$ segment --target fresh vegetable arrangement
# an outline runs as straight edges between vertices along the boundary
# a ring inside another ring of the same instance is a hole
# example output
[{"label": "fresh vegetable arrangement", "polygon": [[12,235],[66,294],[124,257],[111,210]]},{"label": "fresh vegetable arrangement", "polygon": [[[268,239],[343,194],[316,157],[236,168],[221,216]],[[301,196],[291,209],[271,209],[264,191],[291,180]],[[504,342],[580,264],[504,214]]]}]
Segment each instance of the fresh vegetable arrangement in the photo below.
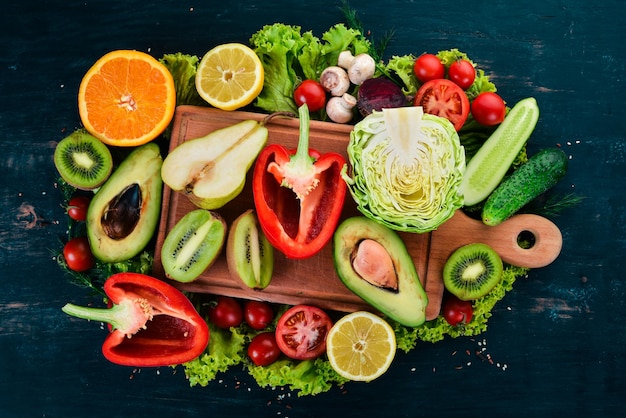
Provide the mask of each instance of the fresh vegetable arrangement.
[{"label": "fresh vegetable arrangement", "polygon": [[[385,61],[351,14],[346,12],[350,25],[336,24],[319,37],[298,27],[278,23],[265,26],[251,36],[249,44],[220,44],[201,58],[183,53],[167,54],[160,61],[127,52],[104,56],[86,75],[85,84],[97,82],[103,67],[141,71],[146,66],[167,77],[155,86],[137,86],[155,92],[144,100],[157,101],[162,88],[169,93],[153,126],[142,126],[139,146],[118,132],[140,128],[117,116],[116,133],[78,131],[59,142],[54,160],[63,183],[70,227],[67,241],[58,256],[59,263],[78,282],[101,294],[111,308],[94,311],[68,304],[63,310],[71,315],[112,324],[102,352],[111,362],[139,367],[181,364],[191,385],[205,385],[230,368],[240,364],[264,387],[289,386],[301,395],[316,394],[349,381],[371,381],[389,369],[397,349],[408,352],[419,343],[484,333],[493,307],[529,269],[504,263],[492,248],[478,242],[456,249],[443,270],[443,308],[437,318],[427,321],[424,312],[429,300],[400,233],[429,234],[463,209],[490,226],[503,222],[552,188],[564,176],[568,166],[559,150],[546,150],[528,158],[525,148],[540,115],[536,101],[529,97],[508,108],[487,75],[465,54],[455,49],[417,55],[394,56]],[[209,294],[183,293],[165,282],[193,282],[224,251],[231,279],[262,294],[272,281],[275,251],[295,261],[313,256],[331,245],[337,279],[378,312],[333,313],[308,304],[289,306]],[[163,157],[156,141],[168,139],[174,100],[176,104],[209,105],[228,111],[244,108],[269,114],[262,122],[248,120],[185,142]],[[179,220],[163,242],[161,257],[167,279],[150,278],[153,255],[151,248],[161,210],[163,184],[186,197],[198,208]],[[353,125],[345,155],[318,152],[309,140],[309,119]],[[299,119],[300,135],[296,151],[266,141],[272,117],[288,114]],[[219,212],[247,186],[253,190],[254,207],[245,208],[229,226]],[[98,97],[80,93],[81,117],[98,131]],[[225,60],[220,67],[229,77],[215,77],[216,61],[228,56],[240,56],[246,71],[234,71]],[[126,113],[143,106],[131,85],[120,103]],[[361,215],[341,220],[343,206],[351,199]],[[115,144],[128,147],[129,153],[112,155],[107,142],[96,139],[104,136]],[[213,88],[232,79],[238,84],[234,89]],[[365,331],[376,328],[378,340]],[[148,143],[157,130],[161,138]]]}]

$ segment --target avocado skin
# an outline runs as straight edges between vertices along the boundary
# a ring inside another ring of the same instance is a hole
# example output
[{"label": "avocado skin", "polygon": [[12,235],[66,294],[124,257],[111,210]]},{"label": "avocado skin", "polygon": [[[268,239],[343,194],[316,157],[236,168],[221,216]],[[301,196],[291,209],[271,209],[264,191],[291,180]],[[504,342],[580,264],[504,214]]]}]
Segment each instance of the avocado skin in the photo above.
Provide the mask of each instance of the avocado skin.
[{"label": "avocado skin", "polygon": [[[87,234],[92,252],[98,260],[109,263],[124,261],[134,257],[142,251],[150,241],[157,227],[160,214],[163,183],[160,174],[162,159],[158,145],[149,143],[134,150],[127,156],[100,189],[95,194],[90,204],[87,215]],[[141,192],[142,203],[138,221],[132,232],[122,239],[112,240],[104,230],[101,220],[111,201],[131,184],[138,184]]]},{"label": "avocado skin", "polygon": [[[412,258],[408,252],[404,243],[397,233],[371,219],[361,216],[356,216],[344,220],[336,230],[333,240],[333,253],[335,268],[340,279],[348,289],[385,315],[403,325],[411,327],[421,326],[425,321],[425,311],[428,300],[427,295],[422,286]],[[391,257],[398,277],[398,291],[378,287],[369,283],[360,277],[354,270],[352,266],[351,257],[360,241],[366,239],[373,239],[380,243],[387,251]]]}]

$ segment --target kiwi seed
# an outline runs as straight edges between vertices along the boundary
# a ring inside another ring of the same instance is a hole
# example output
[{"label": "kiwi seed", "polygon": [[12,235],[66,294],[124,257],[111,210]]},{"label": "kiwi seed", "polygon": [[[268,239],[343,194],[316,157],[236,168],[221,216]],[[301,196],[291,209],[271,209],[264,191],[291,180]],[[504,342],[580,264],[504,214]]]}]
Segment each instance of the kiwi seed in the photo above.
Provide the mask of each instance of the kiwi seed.
[{"label": "kiwi seed", "polygon": [[113,166],[113,160],[110,152],[106,145],[96,138],[83,130],[77,130],[60,141],[55,148],[54,157],[54,163],[61,177],[69,184],[74,187],[84,190],[92,190],[97,188],[103,184],[111,174]]},{"label": "kiwi seed", "polygon": [[218,213],[202,209],[196,209],[189,212],[179,220],[166,236],[161,251],[162,264],[167,277],[180,282],[187,283],[196,279],[215,262],[221,251],[226,238],[226,222]]},{"label": "kiwi seed", "polygon": [[461,247],[453,252],[444,265],[443,274],[444,285],[447,290],[462,300],[473,300],[484,296],[490,292],[501,280],[503,271],[503,263],[497,252],[491,247],[482,243],[473,243]]}]

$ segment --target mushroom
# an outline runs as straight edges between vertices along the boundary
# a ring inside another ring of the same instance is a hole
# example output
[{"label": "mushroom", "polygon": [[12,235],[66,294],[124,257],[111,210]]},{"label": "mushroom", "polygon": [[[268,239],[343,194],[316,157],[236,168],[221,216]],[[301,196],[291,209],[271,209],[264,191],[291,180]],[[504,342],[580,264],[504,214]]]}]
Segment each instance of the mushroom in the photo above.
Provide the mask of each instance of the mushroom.
[{"label": "mushroom", "polygon": [[376,64],[373,58],[366,53],[361,53],[354,57],[348,49],[340,53],[338,59],[338,66],[346,69],[350,80],[353,84],[358,85],[362,84],[366,80],[373,77],[376,69]]},{"label": "mushroom", "polygon": [[331,120],[337,123],[346,123],[352,120],[354,115],[353,110],[357,103],[357,99],[353,96],[345,92],[341,97],[337,96],[330,98],[326,106],[326,113]]},{"label": "mushroom", "polygon": [[323,71],[320,77],[320,83],[325,90],[331,93],[332,96],[341,96],[348,91],[350,84],[350,80],[346,71],[342,68],[338,66],[330,66]]}]

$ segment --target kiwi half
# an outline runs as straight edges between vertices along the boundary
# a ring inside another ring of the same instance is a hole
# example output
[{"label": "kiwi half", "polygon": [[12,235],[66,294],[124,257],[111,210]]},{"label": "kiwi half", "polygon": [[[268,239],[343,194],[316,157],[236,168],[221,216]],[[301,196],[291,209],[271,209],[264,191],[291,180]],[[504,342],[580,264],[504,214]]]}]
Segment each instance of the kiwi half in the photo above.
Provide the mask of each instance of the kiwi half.
[{"label": "kiwi half", "polygon": [[259,226],[257,216],[251,208],[242,214],[232,224],[228,237],[226,247],[227,262],[230,275],[239,283],[243,283],[247,287],[257,290],[262,290],[269,285],[273,274],[274,260],[274,250]]},{"label": "kiwi half", "polygon": [[503,263],[497,252],[491,247],[482,243],[472,243],[461,247],[454,251],[445,263],[443,271],[443,279],[445,288],[451,293],[462,300],[472,300],[477,299],[486,295],[500,282],[503,272]]},{"label": "kiwi half", "polygon": [[60,141],[55,148],[54,159],[54,163],[61,177],[70,185],[76,188],[84,190],[92,190],[97,188],[103,184],[109,177],[112,171],[113,165],[113,160],[110,151],[107,146],[98,139],[84,130],[77,130]]},{"label": "kiwi half", "polygon": [[180,282],[191,282],[200,276],[217,258],[220,253],[226,238],[227,225],[223,218],[217,213],[203,209],[197,209],[188,213],[179,220],[165,238],[161,252],[163,267],[167,277]]}]

